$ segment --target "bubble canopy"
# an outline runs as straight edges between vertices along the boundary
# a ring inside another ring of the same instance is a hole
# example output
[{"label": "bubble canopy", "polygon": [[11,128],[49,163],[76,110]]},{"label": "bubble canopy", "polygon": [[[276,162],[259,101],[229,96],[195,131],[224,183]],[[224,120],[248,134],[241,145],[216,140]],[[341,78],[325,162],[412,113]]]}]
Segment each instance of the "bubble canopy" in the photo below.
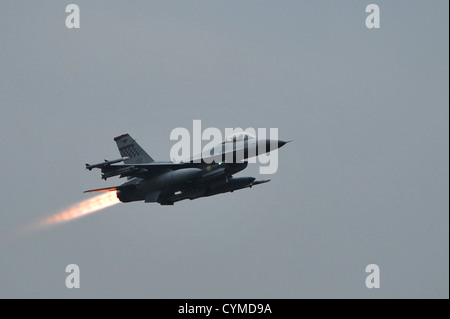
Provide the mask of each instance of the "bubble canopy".
[{"label": "bubble canopy", "polygon": [[247,132],[238,132],[227,137],[223,142],[224,143],[231,143],[240,141],[244,141],[246,139],[250,140],[251,139],[255,139],[257,138],[253,135]]}]

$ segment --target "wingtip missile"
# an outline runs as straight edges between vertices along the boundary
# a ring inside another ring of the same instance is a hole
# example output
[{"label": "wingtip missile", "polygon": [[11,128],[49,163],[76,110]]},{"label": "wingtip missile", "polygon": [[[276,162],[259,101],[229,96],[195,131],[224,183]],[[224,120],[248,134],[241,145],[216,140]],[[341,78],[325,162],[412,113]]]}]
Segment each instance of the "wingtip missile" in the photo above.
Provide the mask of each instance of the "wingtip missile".
[{"label": "wingtip missile", "polygon": [[272,181],[269,179],[265,179],[267,180],[257,180],[252,183],[252,186],[255,185],[266,183]]},{"label": "wingtip missile", "polygon": [[130,158],[128,157],[124,157],[114,160],[106,160],[105,158],[104,162],[93,164],[92,165],[87,163],[85,164],[86,168],[86,169],[91,170],[94,168],[102,168],[108,166],[112,164],[118,163],[126,160]]}]

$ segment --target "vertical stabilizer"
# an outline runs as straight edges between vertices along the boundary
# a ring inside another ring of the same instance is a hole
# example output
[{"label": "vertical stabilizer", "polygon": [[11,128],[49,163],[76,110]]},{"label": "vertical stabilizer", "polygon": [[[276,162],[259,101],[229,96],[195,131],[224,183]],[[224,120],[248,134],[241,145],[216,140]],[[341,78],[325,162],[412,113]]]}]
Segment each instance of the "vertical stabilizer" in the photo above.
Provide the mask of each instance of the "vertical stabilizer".
[{"label": "vertical stabilizer", "polygon": [[128,134],[124,134],[114,138],[120,153],[121,157],[129,157],[123,162],[126,164],[135,164],[150,163],[155,161],[139,146],[139,144]]}]

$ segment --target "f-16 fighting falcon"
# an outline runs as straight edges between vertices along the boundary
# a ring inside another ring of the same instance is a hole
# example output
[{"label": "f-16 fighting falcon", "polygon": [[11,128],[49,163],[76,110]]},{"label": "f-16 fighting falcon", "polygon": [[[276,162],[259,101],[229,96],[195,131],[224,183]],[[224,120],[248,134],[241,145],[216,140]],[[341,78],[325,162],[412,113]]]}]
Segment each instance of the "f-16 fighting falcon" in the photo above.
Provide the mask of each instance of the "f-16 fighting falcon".
[{"label": "f-16 fighting falcon", "polygon": [[[86,169],[91,170],[95,168],[101,169],[102,178],[106,179],[114,176],[125,177],[129,180],[119,186],[88,190],[84,192],[116,191],[117,197],[121,202],[143,201],[148,202],[157,202],[163,205],[172,205],[176,202],[186,199],[192,200],[197,198],[210,196],[246,188],[265,183],[271,180],[257,180],[253,177],[233,177],[233,175],[245,169],[248,164],[248,158],[274,151],[289,142],[279,140],[259,139],[246,132],[239,132],[228,137],[221,143],[215,146],[198,156],[189,158],[186,162],[177,163],[170,161],[158,162],[148,155],[129,134],[124,134],[114,138],[122,158],[91,165],[86,163]],[[117,164],[121,162],[125,164]]]}]

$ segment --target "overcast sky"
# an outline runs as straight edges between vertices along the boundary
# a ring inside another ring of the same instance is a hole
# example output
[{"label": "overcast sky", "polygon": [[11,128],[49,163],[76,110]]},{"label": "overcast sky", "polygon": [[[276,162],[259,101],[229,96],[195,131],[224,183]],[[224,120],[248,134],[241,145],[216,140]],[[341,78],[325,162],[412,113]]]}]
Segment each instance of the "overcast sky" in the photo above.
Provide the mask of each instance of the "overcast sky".
[{"label": "overcast sky", "polygon": [[[67,1],[2,1],[0,12],[0,155],[0,298],[449,298],[449,2],[445,1],[76,1],[81,11],[81,29],[67,29],[65,25]],[[257,163],[236,175],[270,178],[272,182],[241,191],[164,206],[139,202],[117,205],[49,229],[32,232],[17,231],[34,222],[52,215],[92,196],[83,190],[121,184],[120,179],[101,180],[99,171],[85,171],[84,164],[120,157],[113,138],[129,132],[155,160],[168,160],[171,147],[170,132],[178,126],[191,130],[194,119],[202,120],[202,128],[278,128],[279,138],[295,141],[280,149],[278,171],[273,175],[260,177]],[[371,3],[379,4],[381,29],[366,29],[366,6]],[[367,264],[377,264],[380,269],[380,289],[368,289],[365,285]],[[80,289],[66,289],[66,265],[77,264],[80,268]]]}]

